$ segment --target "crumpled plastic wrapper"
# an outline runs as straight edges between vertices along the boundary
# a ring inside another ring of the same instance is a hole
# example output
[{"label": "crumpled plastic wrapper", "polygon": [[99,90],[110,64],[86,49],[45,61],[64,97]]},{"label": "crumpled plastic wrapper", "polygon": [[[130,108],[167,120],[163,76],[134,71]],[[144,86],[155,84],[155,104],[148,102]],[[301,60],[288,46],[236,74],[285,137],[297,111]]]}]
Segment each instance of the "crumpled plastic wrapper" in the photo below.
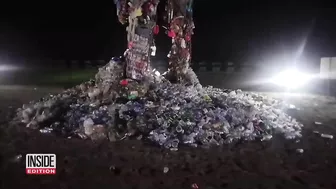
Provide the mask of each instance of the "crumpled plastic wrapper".
[{"label": "crumpled plastic wrapper", "polygon": [[107,65],[99,69],[94,82],[90,81],[65,91],[60,94],[47,96],[36,102],[32,102],[18,109],[16,118],[12,122],[22,124],[29,128],[52,132],[65,137],[79,137],[85,139],[118,141],[116,140],[136,139],[147,140],[171,150],[176,151],[180,145],[201,146],[221,145],[243,140],[270,140],[275,132],[282,134],[288,139],[300,138],[303,125],[283,112],[284,105],[280,101],[256,93],[246,92],[239,90],[226,90],[210,87],[203,87],[198,85],[172,84],[156,72],[150,73],[147,79],[140,83],[136,81],[122,79],[123,65],[121,61],[111,60]]}]

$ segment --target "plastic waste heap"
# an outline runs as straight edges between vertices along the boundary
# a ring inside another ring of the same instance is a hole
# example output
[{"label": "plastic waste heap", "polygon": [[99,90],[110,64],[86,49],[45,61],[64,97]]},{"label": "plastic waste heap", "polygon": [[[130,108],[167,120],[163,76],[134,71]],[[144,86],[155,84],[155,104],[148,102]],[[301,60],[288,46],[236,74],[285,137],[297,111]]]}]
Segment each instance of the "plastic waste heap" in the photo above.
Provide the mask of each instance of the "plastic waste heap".
[{"label": "plastic waste heap", "polygon": [[201,86],[196,75],[190,67],[191,38],[193,26],[192,17],[191,0],[178,1],[174,0],[169,0],[167,4],[167,35],[172,38],[172,46],[169,56],[169,69],[167,74],[161,74],[150,67],[150,56],[155,54],[154,35],[158,33],[159,28],[156,24],[156,12],[158,1],[153,0],[141,1],[131,1],[121,0],[116,2],[118,10],[118,16],[121,23],[128,24],[128,48],[123,56],[119,58],[112,58],[108,64],[99,69],[94,79],[54,95],[49,95],[39,100],[24,105],[17,110],[17,114],[12,123],[38,130],[43,133],[52,133],[66,137],[77,137],[85,139],[114,141],[131,139],[140,140],[148,140],[158,145],[174,151],[181,145],[201,146],[221,145],[243,140],[270,140],[275,132],[283,134],[285,138],[290,139],[301,137],[302,125],[283,112],[284,104],[280,101],[260,94],[235,90],[226,90]]}]

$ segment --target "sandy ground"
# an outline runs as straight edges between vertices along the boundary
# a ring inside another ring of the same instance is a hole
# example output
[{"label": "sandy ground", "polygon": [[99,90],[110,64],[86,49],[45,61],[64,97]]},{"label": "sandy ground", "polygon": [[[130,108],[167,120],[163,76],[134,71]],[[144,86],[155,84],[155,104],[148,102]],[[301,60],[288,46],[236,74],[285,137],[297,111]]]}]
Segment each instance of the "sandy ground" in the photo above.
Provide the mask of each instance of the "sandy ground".
[{"label": "sandy ground", "polygon": [[[324,139],[312,131],[316,131],[336,135],[335,125],[336,121],[336,100],[331,97],[308,95],[276,93],[266,93],[270,95],[282,99],[296,106],[296,109],[289,110],[289,114],[301,121],[305,126],[302,139],[298,141],[288,141],[279,136],[268,142],[255,142],[243,143],[210,149],[204,149],[182,148],[176,152],[167,151],[139,141],[125,141],[114,143],[103,142],[99,143],[74,139],[66,139],[45,135],[22,128],[2,126],[0,137],[0,147],[1,177],[0,188],[4,189],[17,188],[107,188],[191,188],[194,183],[201,189],[229,188],[254,189],[279,189],[300,188],[305,189],[336,188],[336,140]],[[0,106],[2,122],[9,111],[30,100],[37,99],[50,92],[55,92],[60,89],[39,88],[16,86],[0,86]],[[25,161],[24,157],[26,153],[57,153],[57,176],[25,176]],[[168,173],[163,173],[164,166],[169,168]],[[303,149],[304,153],[298,153],[296,149]],[[17,159],[17,155],[23,155],[22,159]],[[316,121],[321,122],[317,126]]]}]

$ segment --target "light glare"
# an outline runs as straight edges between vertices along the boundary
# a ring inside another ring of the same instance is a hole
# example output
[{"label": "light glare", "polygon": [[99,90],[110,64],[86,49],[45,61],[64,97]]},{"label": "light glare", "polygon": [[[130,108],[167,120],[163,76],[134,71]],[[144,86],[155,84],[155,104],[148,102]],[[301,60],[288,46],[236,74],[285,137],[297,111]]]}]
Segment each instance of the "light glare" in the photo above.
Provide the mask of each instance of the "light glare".
[{"label": "light glare", "polygon": [[0,71],[11,71],[19,69],[18,68],[14,66],[8,65],[0,65]]},{"label": "light glare", "polygon": [[271,79],[271,83],[284,87],[292,89],[301,87],[308,83],[311,78],[310,75],[300,72],[294,69],[290,69],[280,73]]}]

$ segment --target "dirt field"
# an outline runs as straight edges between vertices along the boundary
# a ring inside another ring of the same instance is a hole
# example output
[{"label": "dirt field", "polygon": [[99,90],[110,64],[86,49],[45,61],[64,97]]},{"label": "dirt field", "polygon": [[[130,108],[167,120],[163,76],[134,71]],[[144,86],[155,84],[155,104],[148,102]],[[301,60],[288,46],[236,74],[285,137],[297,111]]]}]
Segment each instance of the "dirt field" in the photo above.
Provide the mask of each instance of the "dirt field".
[{"label": "dirt field", "polygon": [[[116,143],[96,143],[74,139],[66,139],[45,135],[22,128],[13,127],[9,128],[6,124],[1,127],[0,140],[0,157],[1,167],[0,171],[1,177],[0,188],[4,189],[17,188],[60,188],[64,189],[77,188],[119,188],[142,189],[155,188],[195,188],[196,184],[200,189],[230,188],[243,189],[281,189],[300,188],[305,189],[336,188],[336,140],[325,139],[312,132],[315,131],[336,135],[335,125],[336,121],[336,102],[333,98],[305,95],[288,95],[276,93],[269,94],[283,99],[297,106],[299,110],[288,111],[292,116],[300,120],[305,126],[302,139],[298,141],[287,141],[278,136],[268,142],[255,142],[224,146],[219,148],[207,149],[180,148],[178,152],[170,152],[139,141],[124,141]],[[2,124],[8,112],[8,106],[15,108],[21,104],[30,100],[35,99],[57,89],[36,89],[25,87],[4,87],[0,88],[0,105]],[[57,153],[57,176],[25,176],[25,153]],[[163,172],[164,167],[169,167],[168,173]],[[296,149],[303,149],[304,153],[299,153]],[[321,122],[321,125],[315,125],[315,121]],[[16,157],[22,155],[21,160]]]}]

